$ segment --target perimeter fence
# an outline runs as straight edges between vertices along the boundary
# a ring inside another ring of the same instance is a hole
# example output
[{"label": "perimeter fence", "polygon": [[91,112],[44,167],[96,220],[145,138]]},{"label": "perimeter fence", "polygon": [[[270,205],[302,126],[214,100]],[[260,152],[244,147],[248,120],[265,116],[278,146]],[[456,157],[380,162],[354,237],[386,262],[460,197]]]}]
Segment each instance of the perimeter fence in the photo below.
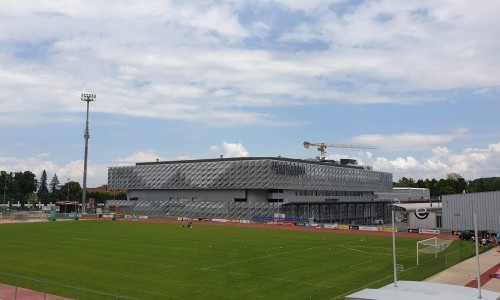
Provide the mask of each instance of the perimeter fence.
[{"label": "perimeter fence", "polygon": [[55,282],[33,278],[25,276],[4,273],[0,273],[0,299],[15,299],[29,297],[29,299],[58,300],[72,299],[83,300],[107,300],[111,299],[130,300],[138,300],[141,299],[122,295],[98,291],[78,286],[67,285]]}]

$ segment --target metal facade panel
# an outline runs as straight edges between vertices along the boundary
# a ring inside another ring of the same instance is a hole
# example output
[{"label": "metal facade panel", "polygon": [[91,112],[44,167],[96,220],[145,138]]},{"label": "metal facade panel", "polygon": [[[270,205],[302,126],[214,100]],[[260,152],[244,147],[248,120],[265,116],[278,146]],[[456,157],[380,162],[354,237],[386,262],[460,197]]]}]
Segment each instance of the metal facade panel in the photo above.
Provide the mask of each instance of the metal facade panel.
[{"label": "metal facade panel", "polygon": [[442,196],[443,204],[443,228],[451,230],[471,230],[474,228],[473,221],[473,216],[476,212],[478,223],[478,230],[488,230],[498,232],[500,231],[500,221],[499,217],[500,211],[500,191],[495,192],[473,193],[466,194],[446,195]]},{"label": "metal facade panel", "polygon": [[359,191],[388,191],[392,189],[392,174],[357,168],[353,168],[330,165],[325,165],[303,161],[291,161],[276,159],[254,159],[248,160],[242,159],[240,160],[221,160],[185,162],[162,164],[144,164],[126,167],[110,167],[108,171],[108,183],[110,188],[116,188],[132,190],[137,189],[285,189]]}]

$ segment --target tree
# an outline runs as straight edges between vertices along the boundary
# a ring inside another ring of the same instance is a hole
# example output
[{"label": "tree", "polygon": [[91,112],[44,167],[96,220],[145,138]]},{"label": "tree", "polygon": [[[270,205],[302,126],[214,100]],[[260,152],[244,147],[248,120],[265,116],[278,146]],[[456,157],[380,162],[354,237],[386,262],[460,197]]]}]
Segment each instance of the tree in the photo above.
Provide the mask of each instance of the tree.
[{"label": "tree", "polygon": [[38,184],[35,174],[30,171],[25,171],[23,172],[18,172],[14,173],[13,194],[15,198],[20,200],[21,204],[21,208],[24,209],[24,205],[32,193],[36,192]]},{"label": "tree", "polygon": [[426,186],[424,180],[420,179],[419,179],[416,184],[417,186],[417,188],[426,188]]},{"label": "tree", "polygon": [[27,195],[27,202],[35,206],[39,201],[38,197],[36,193],[31,193]]},{"label": "tree", "polygon": [[42,174],[39,181],[37,195],[39,200],[40,200],[44,203],[42,204],[47,204],[47,201],[49,197],[49,192],[47,184],[47,174],[45,170],[43,170]]},{"label": "tree", "polygon": [[440,187],[439,191],[440,195],[444,195],[455,194],[455,192],[452,186],[446,185],[444,185]]},{"label": "tree", "polygon": [[408,178],[404,177],[400,179],[398,183],[395,184],[395,187],[416,187],[416,184],[414,179],[412,178]]},{"label": "tree", "polygon": [[455,173],[451,173],[447,174],[447,180],[450,186],[452,186],[454,191],[456,194],[461,193],[463,193],[467,188],[467,183],[463,177],[459,174]]},{"label": "tree", "polygon": [[57,193],[59,197],[58,198],[59,200],[80,201],[82,197],[82,189],[80,185],[80,183],[73,181],[69,181],[63,185],[59,191],[59,193]]},{"label": "tree", "polygon": [[116,194],[114,198],[114,199],[119,200],[127,200],[127,196],[126,192],[120,192]]},{"label": "tree", "polygon": [[431,197],[436,197],[440,196],[438,189],[438,181],[434,178],[428,182],[428,187],[430,191]]},{"label": "tree", "polygon": [[56,193],[58,191],[60,184],[60,182],[57,176],[57,174],[54,174],[51,180],[49,187],[50,192],[52,193]]},{"label": "tree", "polygon": [[[5,171],[1,171],[0,176],[0,189],[2,193],[2,198],[1,202],[3,203],[3,202],[7,203],[10,201],[11,187],[10,188],[12,181],[12,173],[8,173]],[[5,202],[3,198],[5,194]]]}]

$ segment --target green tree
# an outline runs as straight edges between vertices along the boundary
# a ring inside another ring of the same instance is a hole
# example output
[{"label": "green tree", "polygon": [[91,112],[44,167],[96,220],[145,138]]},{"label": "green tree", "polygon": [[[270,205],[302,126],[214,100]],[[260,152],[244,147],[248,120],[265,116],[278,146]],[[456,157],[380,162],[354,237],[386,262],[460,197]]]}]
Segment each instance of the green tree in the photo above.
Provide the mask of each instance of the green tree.
[{"label": "green tree", "polygon": [[428,181],[428,187],[430,191],[431,197],[436,197],[440,196],[438,189],[438,182],[437,180],[433,178],[432,180]]},{"label": "green tree", "polygon": [[446,185],[441,185],[439,189],[439,193],[440,195],[444,195],[455,194],[455,191],[452,186]]},{"label": "green tree", "polygon": [[447,175],[447,180],[450,186],[452,186],[455,194],[456,193],[457,194],[462,193],[467,190],[467,183],[463,177],[459,174],[455,173],[450,173],[448,174]]},{"label": "green tree", "polygon": [[127,200],[127,194],[124,192],[120,192],[116,194],[114,198],[114,199],[119,200]]},{"label": "green tree", "polygon": [[55,193],[59,190],[60,184],[60,182],[56,173],[55,173],[52,178],[50,183],[49,188],[50,193]]},{"label": "green tree", "polygon": [[426,188],[426,186],[424,180],[420,179],[419,179],[416,184],[417,186],[417,188]]},{"label": "green tree", "polygon": [[47,181],[47,174],[45,170],[43,170],[42,174],[39,181],[37,194],[38,198],[43,204],[47,204],[49,199],[49,193]]},{"label": "green tree", "polygon": [[403,177],[393,186],[398,187],[416,187],[416,184],[414,179],[413,178],[409,178]]},{"label": "green tree", "polygon": [[31,193],[27,195],[27,203],[29,203],[33,205],[35,208],[35,206],[39,201],[38,197],[36,193]]},{"label": "green tree", "polygon": [[[12,173],[8,173],[5,171],[1,171],[0,174],[0,189],[2,193],[1,196],[1,202],[3,203],[7,203],[10,201],[11,197],[11,187],[10,187],[12,183]],[[5,195],[5,200],[4,198]]]},{"label": "green tree", "polygon": [[500,177],[492,177],[488,178],[481,178],[473,180],[469,182],[467,191],[470,192],[478,192],[495,191],[500,190]]},{"label": "green tree", "polygon": [[30,171],[26,171],[22,172],[18,172],[14,173],[13,184],[13,195],[15,199],[19,200],[21,204],[21,208],[24,209],[24,206],[29,197],[30,194],[36,192],[38,184],[36,178],[35,174]]},{"label": "green tree", "polygon": [[71,201],[80,201],[82,197],[82,189],[79,182],[72,181],[68,181],[62,186],[61,187],[58,193],[58,200]]}]

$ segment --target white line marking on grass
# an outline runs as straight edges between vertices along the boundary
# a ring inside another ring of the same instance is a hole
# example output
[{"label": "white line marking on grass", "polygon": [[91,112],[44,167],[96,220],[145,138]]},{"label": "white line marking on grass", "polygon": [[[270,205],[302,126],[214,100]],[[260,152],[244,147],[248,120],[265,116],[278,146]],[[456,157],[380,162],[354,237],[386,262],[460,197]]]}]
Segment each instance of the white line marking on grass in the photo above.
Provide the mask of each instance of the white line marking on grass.
[{"label": "white line marking on grass", "polygon": [[[377,280],[367,284],[358,289],[354,289],[348,292],[335,297],[330,299],[344,299],[345,296],[359,290],[361,290],[369,286],[386,279],[389,278],[393,277],[393,274],[386,276]],[[416,265],[404,270],[402,273],[406,272],[412,269],[417,267]],[[313,290],[312,292],[314,292]]]},{"label": "white line marking on grass", "polygon": [[[327,245],[322,245],[313,247],[309,247],[292,250],[279,252],[276,252],[272,254],[268,254],[269,250],[266,251],[266,255],[262,256],[255,257],[237,261],[230,262],[222,264],[211,266],[205,267],[208,268],[215,268],[239,263],[244,262],[262,259],[270,257],[273,257],[281,255],[286,254],[297,252],[304,251],[332,246],[338,246],[335,244],[329,244]],[[283,247],[273,247],[275,248],[270,248],[273,249],[280,249]]]},{"label": "white line marking on grass", "polygon": [[[269,257],[273,257],[286,254],[303,251],[311,249],[309,248],[311,247],[307,248],[304,248],[287,251],[280,252],[272,254],[267,254],[263,256],[260,256],[241,260],[230,262],[212,266],[204,267],[208,269],[211,268],[215,268],[228,265],[237,264],[243,262],[251,261],[255,260],[264,259]],[[319,246],[317,247],[312,247],[315,248],[319,248]]]},{"label": "white line marking on grass", "polygon": [[350,268],[355,267],[361,265],[367,265],[365,264],[370,263],[377,260],[386,258],[386,256],[382,256],[372,259],[370,259],[366,261],[364,261],[351,265],[349,265]]},{"label": "white line marking on grass", "polygon": [[[392,256],[392,248],[384,247],[375,247],[353,246],[348,246],[345,244],[333,244],[333,246],[340,248],[346,249],[351,251],[378,256]],[[396,257],[415,257],[415,255],[413,254],[403,254],[399,253]],[[375,249],[380,251],[380,252],[364,250],[366,249]],[[408,252],[413,253],[413,251],[402,251],[404,252]]]},{"label": "white line marking on grass", "polygon": [[332,288],[336,286],[334,286],[321,284],[304,281],[297,281],[280,278],[265,276],[252,274],[242,273],[230,271],[219,270],[215,269],[201,268],[203,270],[216,272],[230,274],[242,276],[253,277],[266,279],[282,281],[298,284],[314,285],[319,286],[326,288]]}]

